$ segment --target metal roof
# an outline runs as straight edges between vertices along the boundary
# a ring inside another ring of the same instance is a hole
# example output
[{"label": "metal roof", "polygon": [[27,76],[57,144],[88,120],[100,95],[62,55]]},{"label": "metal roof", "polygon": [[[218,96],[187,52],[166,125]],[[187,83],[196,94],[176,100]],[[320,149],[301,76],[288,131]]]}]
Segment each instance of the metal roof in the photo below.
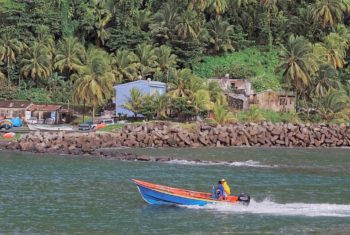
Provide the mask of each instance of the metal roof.
[{"label": "metal roof", "polygon": [[36,104],[32,105],[26,110],[31,111],[38,111],[51,112],[56,111],[62,107],[62,105],[34,105]]},{"label": "metal roof", "polygon": [[158,86],[162,87],[166,85],[165,83],[157,81],[141,80],[136,80],[138,81],[134,81],[122,84],[119,84],[113,87],[115,87],[128,86],[139,83],[146,84],[152,86]]},{"label": "metal roof", "polygon": [[20,101],[4,100],[0,100],[0,108],[4,108],[11,109],[11,108],[16,109],[25,109],[29,107],[32,103],[33,102],[27,101]]}]

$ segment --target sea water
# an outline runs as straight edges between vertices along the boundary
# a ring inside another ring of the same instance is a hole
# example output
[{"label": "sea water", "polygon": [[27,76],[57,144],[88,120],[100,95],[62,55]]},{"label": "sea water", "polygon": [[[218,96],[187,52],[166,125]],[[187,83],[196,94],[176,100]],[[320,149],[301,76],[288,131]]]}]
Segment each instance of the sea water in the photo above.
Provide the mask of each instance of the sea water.
[{"label": "sea water", "polygon": [[[123,150],[155,156],[170,156],[176,159],[167,163],[110,161],[83,157],[69,157],[7,152],[0,152],[0,234],[350,234],[350,151],[346,149],[265,149],[243,148],[200,148],[196,149],[133,149]],[[147,205],[141,198],[131,178],[141,179],[170,186],[210,192],[219,179],[226,178],[234,193],[245,192],[253,197],[249,206],[231,205],[218,205],[179,207],[155,206]],[[198,163],[197,159],[205,160]]]}]

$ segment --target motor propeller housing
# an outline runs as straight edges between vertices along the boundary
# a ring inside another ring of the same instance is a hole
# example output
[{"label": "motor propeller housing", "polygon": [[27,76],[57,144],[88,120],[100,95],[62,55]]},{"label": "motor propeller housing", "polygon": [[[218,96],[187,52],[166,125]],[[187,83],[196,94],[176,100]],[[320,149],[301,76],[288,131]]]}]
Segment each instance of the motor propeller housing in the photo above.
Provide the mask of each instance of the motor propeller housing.
[{"label": "motor propeller housing", "polygon": [[248,205],[250,202],[250,195],[245,193],[241,193],[237,195],[238,199],[239,202],[245,205]]}]

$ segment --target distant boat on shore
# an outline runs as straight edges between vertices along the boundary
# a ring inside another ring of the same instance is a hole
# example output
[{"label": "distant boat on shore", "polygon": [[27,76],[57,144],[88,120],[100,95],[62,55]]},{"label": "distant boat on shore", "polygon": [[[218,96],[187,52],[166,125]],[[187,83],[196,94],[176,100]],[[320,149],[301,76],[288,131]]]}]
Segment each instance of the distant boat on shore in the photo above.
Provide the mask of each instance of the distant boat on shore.
[{"label": "distant boat on shore", "polygon": [[74,127],[69,125],[58,125],[40,124],[31,124],[27,123],[28,127],[30,130],[49,131],[73,131],[74,129]]}]

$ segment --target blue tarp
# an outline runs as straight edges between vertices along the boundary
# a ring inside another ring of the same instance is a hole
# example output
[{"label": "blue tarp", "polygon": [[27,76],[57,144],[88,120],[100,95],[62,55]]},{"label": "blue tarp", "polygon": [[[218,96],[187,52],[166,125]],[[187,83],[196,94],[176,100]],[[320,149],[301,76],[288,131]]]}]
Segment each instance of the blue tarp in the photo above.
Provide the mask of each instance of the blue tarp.
[{"label": "blue tarp", "polygon": [[18,118],[12,118],[11,121],[13,125],[13,127],[21,127],[22,125],[22,119],[17,117]]}]

